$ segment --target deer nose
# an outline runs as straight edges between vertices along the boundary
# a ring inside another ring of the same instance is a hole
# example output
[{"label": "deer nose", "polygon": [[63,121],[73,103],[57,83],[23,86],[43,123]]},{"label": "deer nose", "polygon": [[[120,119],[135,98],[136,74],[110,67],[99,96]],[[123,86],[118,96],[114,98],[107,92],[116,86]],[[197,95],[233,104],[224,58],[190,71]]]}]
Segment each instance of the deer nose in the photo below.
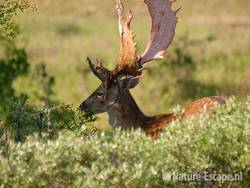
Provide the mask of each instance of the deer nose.
[{"label": "deer nose", "polygon": [[93,115],[93,113],[86,104],[86,103],[83,102],[80,106],[79,109],[80,107],[80,111],[84,112],[86,115],[91,116]]},{"label": "deer nose", "polygon": [[81,111],[83,111],[87,109],[87,105],[84,103],[82,103],[79,107]]}]

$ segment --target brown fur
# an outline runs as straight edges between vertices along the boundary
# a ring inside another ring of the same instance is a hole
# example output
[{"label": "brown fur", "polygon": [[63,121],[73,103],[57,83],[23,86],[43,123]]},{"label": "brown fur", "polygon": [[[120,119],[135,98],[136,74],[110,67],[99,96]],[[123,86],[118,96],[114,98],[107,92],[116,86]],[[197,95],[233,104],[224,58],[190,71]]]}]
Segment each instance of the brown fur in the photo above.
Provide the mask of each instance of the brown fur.
[{"label": "brown fur", "polygon": [[120,100],[108,111],[110,116],[115,117],[117,121],[115,126],[119,126],[123,129],[136,128],[140,128],[144,130],[146,134],[151,136],[153,138],[158,138],[163,128],[173,121],[178,120],[182,121],[189,118],[198,117],[205,111],[209,113],[213,112],[214,108],[217,104],[221,104],[225,103],[225,98],[215,96],[211,97],[207,97],[196,100],[186,107],[184,113],[176,115],[177,114],[169,114],[159,115],[151,117],[145,116],[136,103],[133,98],[129,91],[125,91]]},{"label": "brown fur", "polygon": [[167,114],[165,115],[161,115],[153,117],[143,128],[147,135],[149,135],[153,138],[157,138],[159,137],[161,132],[165,126],[166,126],[170,123],[175,120],[179,117],[173,114]]},{"label": "brown fur", "polygon": [[215,96],[211,96],[213,97],[207,97],[196,100],[190,104],[190,105],[186,107],[184,112],[181,117],[181,120],[184,120],[188,118],[195,117],[199,116],[200,115],[204,112],[204,110],[209,113],[213,112],[214,108],[217,104],[223,104],[225,103],[225,99],[221,97]]},{"label": "brown fur", "polygon": [[213,97],[207,97],[196,100],[186,107],[183,113],[179,115],[171,114],[162,115],[153,117],[146,125],[144,129],[147,135],[149,135],[153,138],[158,138],[163,128],[173,121],[178,120],[183,121],[189,118],[196,118],[200,116],[204,111],[210,113],[214,112],[214,107],[218,104],[223,104],[225,103],[225,99],[221,97],[215,96],[211,96]]}]

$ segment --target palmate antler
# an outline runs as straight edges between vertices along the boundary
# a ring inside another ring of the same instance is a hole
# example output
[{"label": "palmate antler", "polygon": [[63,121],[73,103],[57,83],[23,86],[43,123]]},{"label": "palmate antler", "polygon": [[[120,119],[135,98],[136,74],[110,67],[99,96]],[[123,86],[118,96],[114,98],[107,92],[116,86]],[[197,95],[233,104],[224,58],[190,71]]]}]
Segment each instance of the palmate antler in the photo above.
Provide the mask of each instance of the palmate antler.
[{"label": "palmate antler", "polygon": [[[175,31],[177,20],[176,14],[179,9],[176,11],[172,11],[172,5],[175,0],[146,0],[144,1],[148,8],[151,18],[151,31],[149,36],[149,40],[145,52],[141,56],[137,56],[136,51],[136,45],[134,41],[134,34],[130,28],[130,23],[132,19],[132,15],[131,11],[127,14],[125,13],[123,5],[121,0],[116,0],[116,9],[118,14],[119,20],[120,44],[120,52],[118,60],[116,67],[113,71],[109,71],[103,67],[100,63],[96,66],[91,65],[92,71],[94,67],[100,69],[93,71],[99,77],[104,77],[111,82],[115,79],[122,75],[136,76],[140,75],[143,64],[152,60],[157,59],[161,59],[166,52],[167,49],[171,43],[175,34]],[[102,74],[102,72],[105,73],[105,76],[101,76],[96,73]],[[102,69],[102,71],[99,70]]]},{"label": "palmate antler", "polygon": [[123,5],[121,1],[122,0],[116,0],[116,8],[118,15],[119,19],[119,23],[120,43],[120,52],[117,67],[112,71],[112,75],[115,77],[122,74],[137,76],[137,62],[136,45],[133,40],[135,35],[134,34],[131,30],[130,27],[130,23],[133,17],[131,12],[130,10],[127,16],[125,12]]},{"label": "palmate antler", "polygon": [[180,8],[175,11],[174,12],[171,8],[174,1],[166,0],[145,0],[144,2],[147,4],[151,18],[151,32],[150,34],[148,43],[145,51],[142,55],[140,59],[140,63],[143,64],[149,61],[156,59],[162,59],[164,54],[165,54],[167,49],[171,43],[175,34],[175,30],[177,22],[177,19],[176,14],[180,9]]},{"label": "palmate antler", "polygon": [[116,0],[117,3],[116,8],[118,13],[119,19],[119,26],[121,46],[120,53],[117,66],[112,72],[113,77],[116,77],[122,74],[134,76],[140,74],[139,68],[140,70],[143,64],[152,60],[157,59],[161,59],[166,52],[167,49],[171,43],[175,34],[175,31],[177,20],[176,14],[179,9],[176,12],[171,9],[173,1],[167,0],[146,0],[144,1],[148,8],[151,18],[151,30],[148,43],[145,52],[137,59],[135,44],[133,40],[134,39],[134,35],[130,28],[130,24],[132,17],[131,10],[127,18],[125,15],[123,5],[121,0]]}]

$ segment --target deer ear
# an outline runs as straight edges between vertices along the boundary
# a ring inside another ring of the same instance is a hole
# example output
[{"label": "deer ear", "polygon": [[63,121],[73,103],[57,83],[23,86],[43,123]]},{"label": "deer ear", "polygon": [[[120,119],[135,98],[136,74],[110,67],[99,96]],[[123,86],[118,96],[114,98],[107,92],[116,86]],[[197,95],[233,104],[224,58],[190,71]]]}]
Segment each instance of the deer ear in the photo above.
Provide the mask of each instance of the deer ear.
[{"label": "deer ear", "polygon": [[127,77],[121,80],[120,83],[121,88],[126,89],[124,90],[132,89],[138,85],[142,78],[142,76],[132,77],[134,76],[130,76],[128,77]]}]

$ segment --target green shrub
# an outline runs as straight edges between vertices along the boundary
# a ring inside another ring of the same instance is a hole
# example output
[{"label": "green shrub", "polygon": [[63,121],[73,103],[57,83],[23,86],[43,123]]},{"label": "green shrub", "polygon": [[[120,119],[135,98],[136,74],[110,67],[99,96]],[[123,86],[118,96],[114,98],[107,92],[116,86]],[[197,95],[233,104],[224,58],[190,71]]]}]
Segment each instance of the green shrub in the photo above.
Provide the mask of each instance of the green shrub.
[{"label": "green shrub", "polygon": [[14,17],[17,15],[18,11],[23,11],[29,7],[28,1],[24,0],[4,0],[0,2],[0,99],[1,97],[0,104],[0,113],[3,113],[4,108],[9,108],[5,106],[8,102],[8,100],[14,96],[15,92],[13,86],[13,82],[19,77],[27,73],[29,69],[29,64],[27,54],[24,48],[19,48],[15,43],[14,39],[18,33],[18,27],[14,21]]},{"label": "green shrub", "polygon": [[[170,124],[165,130],[160,139],[154,140],[147,137],[140,131],[130,131],[126,132],[117,130],[113,133],[106,133],[96,134],[88,138],[80,136],[68,131],[60,133],[58,139],[46,142],[40,140],[35,136],[30,137],[25,143],[21,144],[12,143],[10,146],[10,154],[7,158],[1,157],[0,180],[3,187],[184,187],[192,187],[220,186],[224,187],[237,186],[249,187],[250,177],[250,96],[244,103],[231,98],[226,105],[219,107],[215,114],[210,116],[206,115],[198,120],[191,120],[183,123],[177,122]],[[182,173],[186,172],[201,173],[205,171],[229,174],[241,172],[244,179],[240,182],[189,182],[185,181],[175,182],[164,181],[163,177],[164,173],[173,172],[177,172]]]},{"label": "green shrub", "polygon": [[20,49],[16,47],[13,43],[9,43],[5,45],[4,44],[5,50],[5,56],[4,58],[0,58],[0,99],[1,97],[0,106],[0,110],[1,112],[1,108],[5,105],[6,101],[7,100],[13,96],[14,96],[13,82],[20,76],[25,74],[28,72],[29,64],[29,63],[27,59],[27,55],[24,49],[20,48]]},{"label": "green shrub", "polygon": [[44,132],[51,139],[55,139],[57,136],[59,131],[64,130],[69,130],[77,134],[82,135],[87,135],[95,132],[95,128],[92,126],[87,126],[87,124],[93,121],[93,118],[88,118],[83,114],[78,111],[73,110],[72,106],[68,105],[64,105],[46,106],[41,107],[31,106],[28,102],[28,98],[23,95],[19,97],[14,97],[10,100],[8,100],[5,106],[1,112],[0,110],[0,146],[6,146],[12,140],[19,142],[23,142],[27,136],[31,134],[38,133],[41,137]]}]

